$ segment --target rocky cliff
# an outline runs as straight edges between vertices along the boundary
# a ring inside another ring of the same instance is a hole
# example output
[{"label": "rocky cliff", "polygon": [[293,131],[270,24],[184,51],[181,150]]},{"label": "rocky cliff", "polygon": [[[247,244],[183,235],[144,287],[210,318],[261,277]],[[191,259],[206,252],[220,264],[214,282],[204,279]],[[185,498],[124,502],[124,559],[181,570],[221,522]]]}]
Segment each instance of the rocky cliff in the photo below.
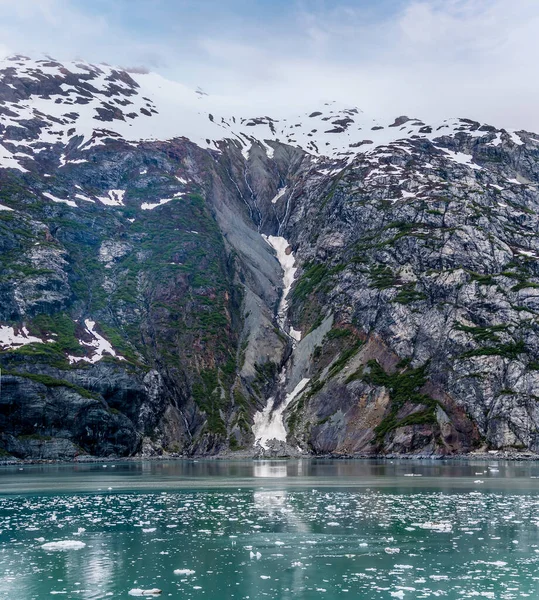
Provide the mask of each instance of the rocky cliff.
[{"label": "rocky cliff", "polygon": [[102,456],[165,453],[191,455],[238,451],[272,454],[465,453],[476,449],[523,448],[539,451],[539,238],[539,136],[457,118],[433,125],[403,116],[388,123],[373,122],[357,109],[327,105],[296,118],[241,117],[219,114],[217,101],[150,74],[137,74],[107,67],[13,57],[0,65],[0,453],[21,457],[68,458],[83,454]]}]

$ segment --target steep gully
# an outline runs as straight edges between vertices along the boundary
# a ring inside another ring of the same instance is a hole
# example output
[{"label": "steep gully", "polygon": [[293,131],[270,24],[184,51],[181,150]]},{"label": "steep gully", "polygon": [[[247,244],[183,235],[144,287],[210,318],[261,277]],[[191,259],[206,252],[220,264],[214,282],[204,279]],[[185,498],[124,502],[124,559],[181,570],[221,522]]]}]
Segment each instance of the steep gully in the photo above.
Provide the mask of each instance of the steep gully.
[{"label": "steep gully", "polygon": [[[296,271],[294,255],[288,242],[283,236],[263,236],[267,243],[275,250],[277,258],[283,271],[283,285],[282,294],[277,313],[277,321],[281,330],[292,340],[292,353],[283,367],[279,376],[279,386],[286,386],[289,367],[293,358],[293,351],[296,345],[301,339],[301,333],[288,324],[287,312],[288,308],[288,296],[292,287]],[[302,393],[309,381],[309,378],[303,378],[285,397],[276,407],[276,396],[269,397],[265,408],[254,415],[253,431],[255,439],[255,447],[259,446],[264,450],[269,450],[271,442],[286,443],[287,433],[284,425],[283,414],[287,407]]]}]

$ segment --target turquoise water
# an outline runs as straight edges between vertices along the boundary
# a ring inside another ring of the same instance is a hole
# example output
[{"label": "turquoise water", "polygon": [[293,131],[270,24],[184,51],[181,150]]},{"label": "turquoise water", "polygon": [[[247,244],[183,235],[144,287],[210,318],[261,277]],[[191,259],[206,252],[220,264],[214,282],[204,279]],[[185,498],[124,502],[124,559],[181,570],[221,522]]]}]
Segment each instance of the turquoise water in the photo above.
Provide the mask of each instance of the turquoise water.
[{"label": "turquoise water", "polygon": [[[213,462],[179,461],[167,462],[51,466],[5,467],[0,469],[0,599],[25,600],[57,597],[86,599],[129,598],[133,590],[161,589],[161,598],[218,599],[296,599],[485,598],[506,599],[539,598],[539,463],[480,462],[276,461]],[[50,549],[50,542],[68,543],[68,549]]]}]

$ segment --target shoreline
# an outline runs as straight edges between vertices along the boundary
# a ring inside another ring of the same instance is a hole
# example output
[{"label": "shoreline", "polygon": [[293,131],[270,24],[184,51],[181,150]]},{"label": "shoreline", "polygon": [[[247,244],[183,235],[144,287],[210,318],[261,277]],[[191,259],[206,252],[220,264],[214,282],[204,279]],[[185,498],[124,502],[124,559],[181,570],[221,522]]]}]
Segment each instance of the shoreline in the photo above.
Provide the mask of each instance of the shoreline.
[{"label": "shoreline", "polygon": [[182,461],[276,461],[305,460],[323,460],[342,461],[365,460],[393,461],[397,460],[410,461],[450,461],[454,462],[477,461],[483,462],[490,461],[529,462],[539,461],[539,454],[528,451],[506,451],[500,450],[477,453],[446,455],[395,454],[377,455],[340,455],[330,454],[322,455],[304,454],[281,456],[267,456],[244,452],[225,453],[216,455],[203,455],[199,456],[187,455],[171,455],[118,457],[114,456],[100,457],[85,455],[68,459],[47,459],[33,458],[29,459],[7,458],[0,459],[0,467],[32,465],[70,465],[100,463],[165,462]]}]

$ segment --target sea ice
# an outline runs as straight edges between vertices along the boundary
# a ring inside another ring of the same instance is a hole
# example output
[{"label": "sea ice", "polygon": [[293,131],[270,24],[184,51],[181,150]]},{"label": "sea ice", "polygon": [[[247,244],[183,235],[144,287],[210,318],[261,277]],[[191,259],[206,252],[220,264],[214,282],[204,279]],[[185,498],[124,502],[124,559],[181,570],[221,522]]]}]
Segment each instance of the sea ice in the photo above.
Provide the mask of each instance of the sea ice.
[{"label": "sea ice", "polygon": [[195,571],[190,569],[178,569],[174,570],[174,572],[175,575],[191,575],[195,574]]},{"label": "sea ice", "polygon": [[83,548],[87,545],[84,542],[72,540],[65,540],[59,541],[46,543],[41,546],[44,550],[51,551],[57,551],[78,550]]}]

